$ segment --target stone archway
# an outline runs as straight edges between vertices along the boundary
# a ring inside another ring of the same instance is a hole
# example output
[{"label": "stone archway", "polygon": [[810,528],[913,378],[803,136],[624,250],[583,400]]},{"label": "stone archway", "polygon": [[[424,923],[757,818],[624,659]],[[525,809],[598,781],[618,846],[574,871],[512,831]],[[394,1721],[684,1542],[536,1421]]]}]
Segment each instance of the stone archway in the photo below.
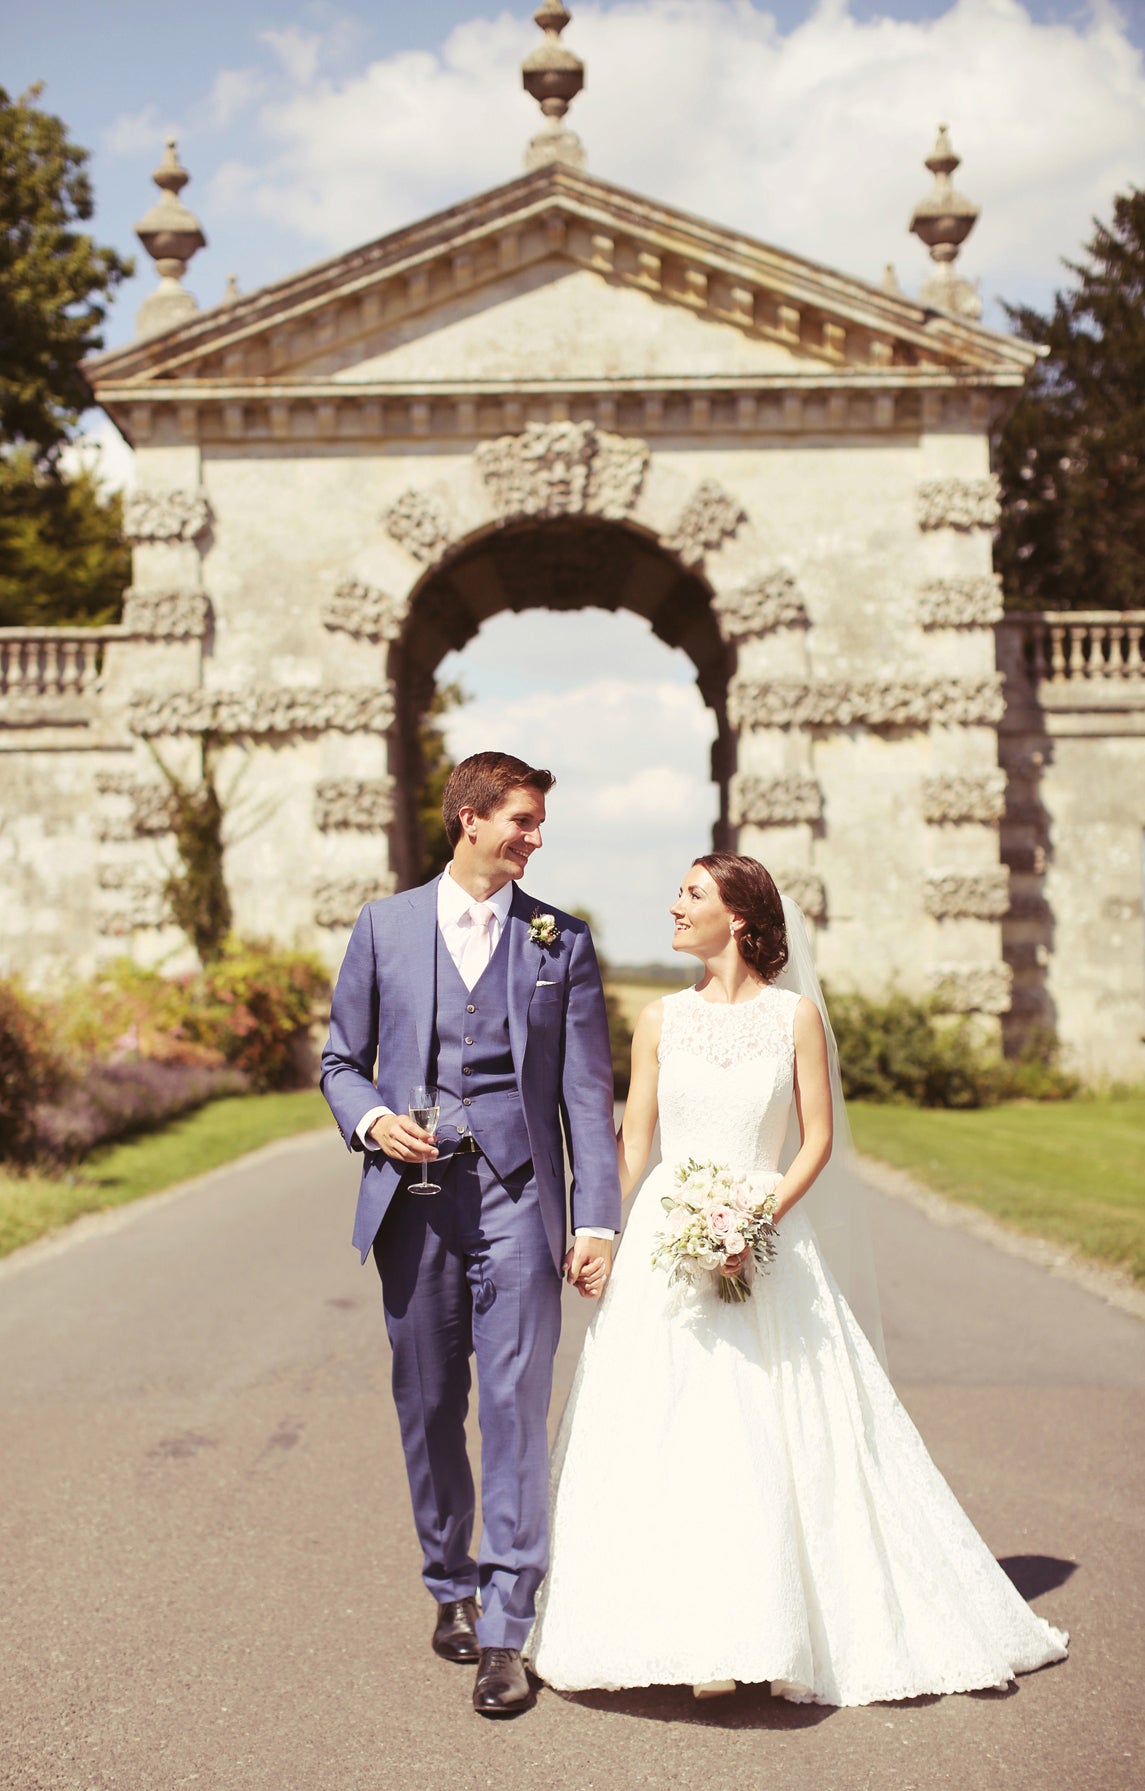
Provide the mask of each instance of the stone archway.
[{"label": "stone archway", "polygon": [[728,686],[735,667],[735,650],[723,639],[707,581],[653,535],[634,524],[587,515],[520,519],[474,532],[425,573],[412,592],[404,628],[389,650],[389,677],[397,700],[390,759],[396,789],[390,863],[401,888],[416,881],[421,852],[416,796],[421,782],[419,727],[434,692],[435,674],[443,658],[471,640],[482,624],[503,611],[596,609],[630,611],[646,619],[659,639],[687,653],[695,667],[700,694],[715,716],[717,732],[712,752],[712,776],[719,789],[719,817],[714,830],[717,847],[729,840],[729,782],[736,758],[727,709]]}]

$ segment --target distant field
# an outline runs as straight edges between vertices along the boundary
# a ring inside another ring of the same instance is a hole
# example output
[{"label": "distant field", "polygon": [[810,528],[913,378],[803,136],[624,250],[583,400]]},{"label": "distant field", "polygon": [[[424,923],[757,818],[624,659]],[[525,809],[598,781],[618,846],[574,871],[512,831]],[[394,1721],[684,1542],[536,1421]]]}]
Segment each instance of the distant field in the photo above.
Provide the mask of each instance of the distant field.
[{"label": "distant field", "polygon": [[678,980],[667,980],[633,975],[629,973],[614,973],[608,977],[608,989],[616,997],[629,1029],[633,1026],[641,1010],[651,1001],[676,989],[691,986],[697,981],[698,967],[689,968],[682,964]]},{"label": "distant field", "polygon": [[969,1111],[947,1111],[857,1102],[847,1104],[858,1150],[904,1170],[929,1187],[984,1210],[1003,1223],[1128,1271],[1145,1283],[1145,1092],[1075,1100],[1058,1104],[1013,1103]]}]

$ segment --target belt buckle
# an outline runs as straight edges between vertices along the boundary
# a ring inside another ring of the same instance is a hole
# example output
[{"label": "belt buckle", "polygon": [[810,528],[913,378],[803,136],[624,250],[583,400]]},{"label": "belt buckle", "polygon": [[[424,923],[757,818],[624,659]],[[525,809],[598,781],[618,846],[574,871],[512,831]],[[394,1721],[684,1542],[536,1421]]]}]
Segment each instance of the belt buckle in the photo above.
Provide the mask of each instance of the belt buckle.
[{"label": "belt buckle", "polygon": [[476,1139],[471,1132],[466,1131],[460,1135],[456,1149],[458,1154],[478,1154],[479,1148]]}]

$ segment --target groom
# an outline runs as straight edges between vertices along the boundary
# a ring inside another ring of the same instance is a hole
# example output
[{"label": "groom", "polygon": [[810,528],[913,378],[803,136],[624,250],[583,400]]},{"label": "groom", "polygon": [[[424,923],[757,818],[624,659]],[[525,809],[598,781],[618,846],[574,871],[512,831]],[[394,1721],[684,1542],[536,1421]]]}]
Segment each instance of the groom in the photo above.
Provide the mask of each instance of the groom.
[{"label": "groom", "polygon": [[[479,1662],[473,1704],[485,1716],[513,1715],[535,1698],[520,1657],[548,1557],[548,1459],[546,1421],[559,1328],[562,1271],[586,1298],[602,1293],[620,1220],[608,1030],[600,977],[588,927],[568,914],[545,910],[516,886],[540,840],[552,775],[507,754],[486,751],[460,762],[446,784],[442,810],[453,862],[430,884],[367,905],[355,926],[333,996],[330,1036],[323,1054],[322,1089],[349,1147],[365,1153],[353,1242],[375,1256],[393,1357],[393,1387],[427,1586],[439,1604],[432,1646],[449,1660]],[[476,1562],[470,1552],[476,1493],[464,1442],[472,1355],[479,1375],[483,1530]],[[407,1117],[411,1088],[418,1082],[437,1085],[441,1112],[436,1138]],[[572,1249],[567,1250],[562,1119],[571,1168]],[[420,1165],[428,1160],[441,1193],[419,1196]]]}]

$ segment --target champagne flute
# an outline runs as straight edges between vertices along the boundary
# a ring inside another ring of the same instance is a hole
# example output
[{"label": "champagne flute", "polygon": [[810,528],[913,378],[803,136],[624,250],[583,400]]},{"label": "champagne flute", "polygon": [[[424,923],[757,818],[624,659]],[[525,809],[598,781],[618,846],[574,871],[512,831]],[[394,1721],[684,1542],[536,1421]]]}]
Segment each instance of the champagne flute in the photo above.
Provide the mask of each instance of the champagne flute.
[{"label": "champagne flute", "polygon": [[[439,1116],[439,1098],[436,1086],[419,1084],[410,1088],[408,1112],[415,1124],[428,1132],[436,1132]],[[411,1183],[412,1190],[420,1195],[433,1195],[441,1192],[440,1185],[429,1181],[427,1160],[421,1159],[421,1181]]]}]

